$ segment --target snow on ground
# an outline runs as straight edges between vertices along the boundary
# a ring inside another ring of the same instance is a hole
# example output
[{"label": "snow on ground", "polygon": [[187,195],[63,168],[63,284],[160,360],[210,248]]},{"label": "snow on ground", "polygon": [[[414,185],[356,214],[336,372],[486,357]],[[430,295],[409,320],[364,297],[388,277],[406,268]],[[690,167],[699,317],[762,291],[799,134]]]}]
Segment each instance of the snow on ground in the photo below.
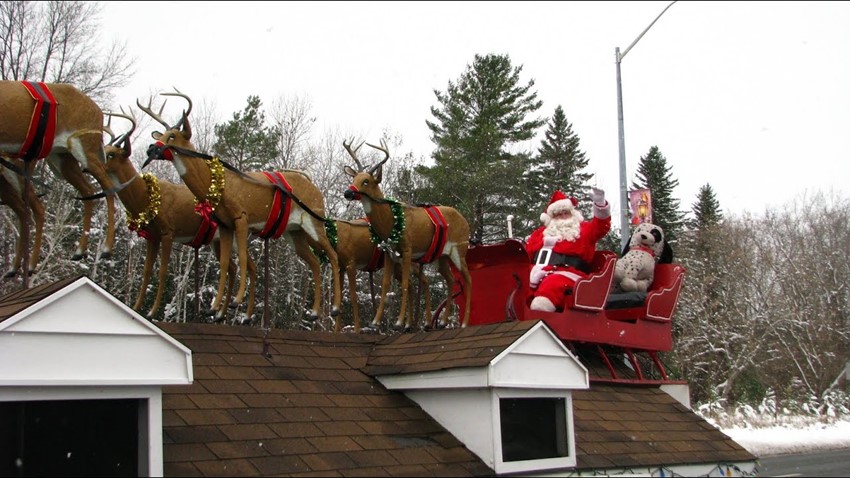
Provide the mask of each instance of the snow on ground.
[{"label": "snow on ground", "polygon": [[850,449],[850,417],[827,424],[823,423],[807,424],[788,424],[781,426],[758,428],[748,427],[738,427],[720,428],[723,432],[749,451],[758,457],[795,453],[803,453],[815,451],[839,449]]}]

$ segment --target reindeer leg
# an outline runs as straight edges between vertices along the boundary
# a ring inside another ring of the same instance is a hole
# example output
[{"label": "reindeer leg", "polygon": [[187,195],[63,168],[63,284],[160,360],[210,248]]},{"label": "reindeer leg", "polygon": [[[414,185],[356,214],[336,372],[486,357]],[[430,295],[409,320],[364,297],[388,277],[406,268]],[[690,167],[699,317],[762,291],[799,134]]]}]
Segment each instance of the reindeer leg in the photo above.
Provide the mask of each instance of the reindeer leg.
[{"label": "reindeer leg", "polygon": [[[150,281],[151,274],[158,250],[159,244],[159,239],[153,240],[145,240],[146,246],[146,252],[142,278],[136,301],[133,307],[134,310],[138,311],[141,309],[148,285]],[[161,280],[158,287],[164,287],[163,283]]]},{"label": "reindeer leg", "polygon": [[105,199],[107,206],[107,230],[106,241],[98,259],[107,260],[111,258],[111,252],[114,246],[115,232],[115,207],[114,203],[115,199],[115,194],[108,194]]},{"label": "reindeer leg", "polygon": [[222,304],[227,276],[227,272],[230,266],[233,242],[233,235],[232,231],[220,229],[220,251],[219,255],[220,267],[220,274],[217,294],[211,308],[216,313],[216,320],[220,319],[223,315],[222,308]]},{"label": "reindeer leg", "polygon": [[239,264],[239,287],[234,301],[237,306],[243,302],[247,288],[247,268],[248,246],[248,238],[249,234],[247,218],[244,214],[235,220],[235,235]]},{"label": "reindeer leg", "polygon": [[36,271],[39,263],[45,216],[44,204],[32,190],[30,190],[31,194],[29,202],[33,215],[35,226],[35,234],[33,247],[31,251],[29,273],[32,274]]},{"label": "reindeer leg", "polygon": [[410,287],[410,278],[411,258],[412,252],[409,246],[402,251],[401,270],[401,299],[399,316],[394,328],[399,329],[403,327],[405,323],[405,315],[407,311],[407,306],[410,299],[408,292]]},{"label": "reindeer leg", "polygon": [[247,321],[251,322],[255,303],[257,279],[257,269],[256,264],[252,257],[249,255],[247,259],[247,263],[249,279],[249,297],[246,312]]},{"label": "reindeer leg", "polygon": [[321,277],[320,262],[310,248],[306,237],[301,232],[293,232],[292,236],[292,242],[299,257],[306,262],[311,270],[313,279],[314,293],[312,309],[308,313],[310,320],[314,321],[318,319],[321,306]]},{"label": "reindeer leg", "polygon": [[[106,160],[104,155],[102,135],[91,133],[68,139],[68,149],[75,160],[83,169],[93,176],[104,191],[112,187],[112,182],[106,174],[104,167]],[[114,205],[115,193],[106,195],[107,213],[107,223],[106,240],[99,259],[109,259],[114,244],[115,230],[115,209]]]},{"label": "reindeer leg", "polygon": [[159,240],[151,241],[156,243],[154,247],[159,249],[160,253],[160,264],[159,268],[157,292],[154,302],[147,315],[148,320],[152,320],[159,310],[167,281],[170,261],[170,257],[172,252],[173,236],[167,233],[161,236]]},{"label": "reindeer leg", "polygon": [[381,289],[381,295],[377,311],[376,312],[372,324],[373,327],[377,328],[380,326],[387,300],[387,295],[390,288],[393,275],[394,264],[389,255],[385,253],[383,275]]},{"label": "reindeer leg", "polygon": [[330,315],[335,318],[339,316],[341,312],[341,277],[337,253],[328,240],[322,240],[321,244],[325,253],[328,257],[332,272],[333,294],[333,302]]}]

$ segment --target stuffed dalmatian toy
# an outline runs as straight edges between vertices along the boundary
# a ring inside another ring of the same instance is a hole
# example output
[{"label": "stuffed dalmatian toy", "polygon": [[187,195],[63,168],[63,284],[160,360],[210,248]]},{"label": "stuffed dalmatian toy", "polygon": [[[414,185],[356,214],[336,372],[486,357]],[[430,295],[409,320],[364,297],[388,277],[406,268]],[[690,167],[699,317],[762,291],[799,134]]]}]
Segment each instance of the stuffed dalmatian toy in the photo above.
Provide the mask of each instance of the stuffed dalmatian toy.
[{"label": "stuffed dalmatian toy", "polygon": [[659,226],[647,223],[642,223],[635,228],[629,243],[624,249],[622,257],[616,262],[614,277],[614,289],[618,292],[646,292],[651,285],[654,277],[655,264],[663,262],[672,262],[672,250],[665,239],[663,230]]}]

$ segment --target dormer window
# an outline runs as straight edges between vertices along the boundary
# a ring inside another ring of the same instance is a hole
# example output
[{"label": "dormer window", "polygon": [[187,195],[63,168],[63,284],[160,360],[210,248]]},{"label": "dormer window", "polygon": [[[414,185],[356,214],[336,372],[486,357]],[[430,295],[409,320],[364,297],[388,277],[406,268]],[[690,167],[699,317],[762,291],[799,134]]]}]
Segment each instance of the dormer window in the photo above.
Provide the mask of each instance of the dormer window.
[{"label": "dormer window", "polygon": [[503,473],[571,467],[575,466],[575,445],[572,440],[573,428],[571,394],[567,392],[546,392],[526,390],[502,390],[496,389],[493,394],[495,403],[494,410],[495,451],[494,455],[496,472]]}]

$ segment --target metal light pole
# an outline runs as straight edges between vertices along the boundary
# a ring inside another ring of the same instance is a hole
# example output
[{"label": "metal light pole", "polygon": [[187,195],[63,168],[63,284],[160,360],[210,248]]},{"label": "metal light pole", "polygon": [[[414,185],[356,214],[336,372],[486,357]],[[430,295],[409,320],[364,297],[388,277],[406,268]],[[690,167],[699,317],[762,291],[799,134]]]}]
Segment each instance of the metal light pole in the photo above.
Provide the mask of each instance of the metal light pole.
[{"label": "metal light pole", "polygon": [[621,53],[619,47],[615,48],[616,77],[617,95],[618,119],[619,149],[619,163],[621,218],[621,250],[625,248],[629,241],[629,218],[628,195],[626,175],[626,168],[623,115],[622,87],[621,80],[621,62],[624,57],[657,21],[676,1],[674,0],[663,10],[635,40]]}]

